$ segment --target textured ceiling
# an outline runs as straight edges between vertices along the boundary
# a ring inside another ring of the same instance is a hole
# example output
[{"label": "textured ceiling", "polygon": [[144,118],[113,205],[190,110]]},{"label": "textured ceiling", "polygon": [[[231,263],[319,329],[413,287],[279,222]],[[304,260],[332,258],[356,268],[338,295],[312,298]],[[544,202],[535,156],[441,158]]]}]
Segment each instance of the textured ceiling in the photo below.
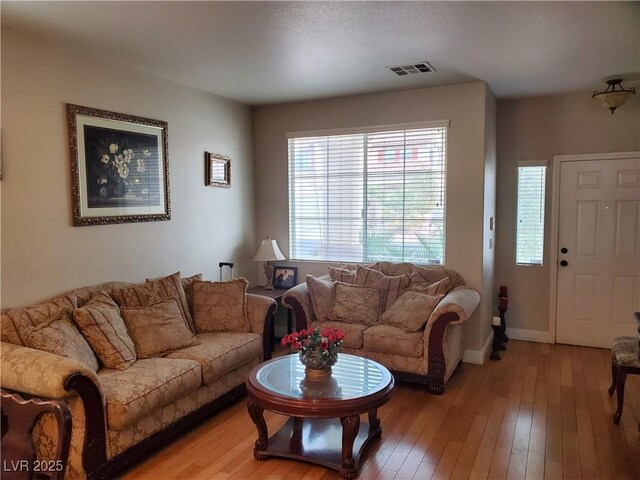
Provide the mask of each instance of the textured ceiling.
[{"label": "textured ceiling", "polygon": [[[606,78],[622,76],[625,85],[638,86],[640,67],[640,3],[636,2],[22,2],[2,1],[2,27],[22,31],[82,52],[251,105],[255,105],[433,86],[482,80],[488,83],[499,98],[517,97],[602,89]],[[386,70],[387,66],[413,63],[428,60],[438,72],[399,77]]]}]

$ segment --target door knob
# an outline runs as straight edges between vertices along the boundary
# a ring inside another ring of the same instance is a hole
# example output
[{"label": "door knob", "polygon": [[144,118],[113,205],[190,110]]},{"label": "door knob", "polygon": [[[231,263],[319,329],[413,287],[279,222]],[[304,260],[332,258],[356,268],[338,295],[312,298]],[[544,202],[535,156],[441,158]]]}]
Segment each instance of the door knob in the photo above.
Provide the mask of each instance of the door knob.
[{"label": "door knob", "polygon": [[562,260],[560,263],[560,264],[562,267],[566,267],[568,264],[569,263],[565,260]]}]

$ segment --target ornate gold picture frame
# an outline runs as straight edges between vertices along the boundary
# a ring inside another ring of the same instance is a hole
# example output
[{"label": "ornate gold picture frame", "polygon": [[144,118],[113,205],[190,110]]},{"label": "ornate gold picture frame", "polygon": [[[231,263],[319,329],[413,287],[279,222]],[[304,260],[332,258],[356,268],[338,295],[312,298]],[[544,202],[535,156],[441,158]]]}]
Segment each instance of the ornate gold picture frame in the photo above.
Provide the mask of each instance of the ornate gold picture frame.
[{"label": "ornate gold picture frame", "polygon": [[167,122],[70,104],[67,104],[67,113],[71,162],[73,209],[73,221],[76,226],[170,220],[170,196],[168,163]]}]

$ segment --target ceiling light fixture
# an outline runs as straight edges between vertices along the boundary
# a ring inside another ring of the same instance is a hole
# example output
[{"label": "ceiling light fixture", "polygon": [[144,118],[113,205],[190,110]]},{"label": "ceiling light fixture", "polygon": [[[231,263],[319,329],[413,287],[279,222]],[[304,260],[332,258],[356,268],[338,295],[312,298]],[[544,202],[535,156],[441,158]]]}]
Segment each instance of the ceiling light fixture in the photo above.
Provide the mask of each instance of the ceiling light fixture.
[{"label": "ceiling light fixture", "polygon": [[635,90],[633,87],[629,89],[624,89],[621,84],[622,79],[611,79],[606,82],[608,86],[605,91],[601,92],[594,91],[592,98],[597,98],[604,107],[609,108],[612,115],[616,109],[624,104],[631,95],[635,94]]}]

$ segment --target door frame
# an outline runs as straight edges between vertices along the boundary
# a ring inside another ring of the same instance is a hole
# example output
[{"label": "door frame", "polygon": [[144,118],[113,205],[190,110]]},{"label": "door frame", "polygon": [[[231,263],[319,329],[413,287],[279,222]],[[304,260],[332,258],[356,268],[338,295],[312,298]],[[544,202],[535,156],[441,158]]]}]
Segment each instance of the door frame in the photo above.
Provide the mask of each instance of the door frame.
[{"label": "door frame", "polygon": [[640,151],[632,151],[628,152],[603,153],[595,154],[583,154],[557,155],[553,156],[552,193],[550,245],[550,253],[549,257],[550,267],[550,292],[549,297],[550,301],[549,322],[549,339],[552,343],[556,343],[557,307],[557,276],[558,272],[559,216],[560,184],[560,174],[561,164],[564,162],[608,160],[636,158],[640,157]]}]

